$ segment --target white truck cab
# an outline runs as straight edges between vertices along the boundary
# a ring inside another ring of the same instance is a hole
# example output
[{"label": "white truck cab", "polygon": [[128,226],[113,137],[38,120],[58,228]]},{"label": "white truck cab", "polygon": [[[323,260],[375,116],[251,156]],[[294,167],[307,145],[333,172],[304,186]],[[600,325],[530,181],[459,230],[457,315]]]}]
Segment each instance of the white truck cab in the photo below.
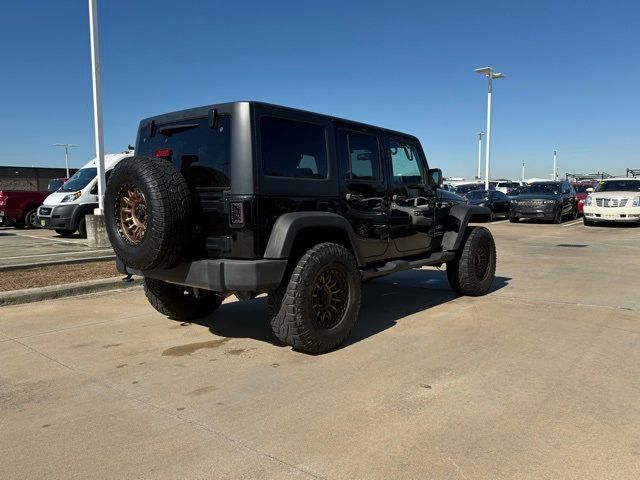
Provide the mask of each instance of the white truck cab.
[{"label": "white truck cab", "polygon": [[[57,190],[45,199],[43,205],[38,208],[38,222],[41,227],[55,230],[60,236],[69,237],[77,231],[82,237],[86,237],[86,228],[85,215],[90,214],[98,207],[97,159],[93,159],[82,167]],[[105,174],[107,181],[111,172],[118,162],[134,155],[132,150],[122,153],[105,155]]]},{"label": "white truck cab", "polygon": [[601,221],[626,222],[636,223],[640,225],[640,178],[628,177],[620,177],[618,178],[609,178],[602,181],[597,185],[595,189],[586,199],[584,205],[584,224],[589,226]]}]

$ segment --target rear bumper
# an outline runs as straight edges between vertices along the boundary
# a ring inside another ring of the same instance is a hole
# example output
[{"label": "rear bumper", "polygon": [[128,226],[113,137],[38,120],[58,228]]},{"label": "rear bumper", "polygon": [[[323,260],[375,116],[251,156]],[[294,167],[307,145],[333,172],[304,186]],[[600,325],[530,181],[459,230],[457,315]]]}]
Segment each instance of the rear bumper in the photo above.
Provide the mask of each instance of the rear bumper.
[{"label": "rear bumper", "polygon": [[117,258],[116,262],[118,271],[123,274],[134,274],[165,281],[171,283],[220,292],[239,291],[265,292],[280,286],[287,264],[287,259],[238,260],[230,259],[208,260],[201,260],[183,263],[171,269],[157,269],[143,272],[126,266],[121,260]]}]

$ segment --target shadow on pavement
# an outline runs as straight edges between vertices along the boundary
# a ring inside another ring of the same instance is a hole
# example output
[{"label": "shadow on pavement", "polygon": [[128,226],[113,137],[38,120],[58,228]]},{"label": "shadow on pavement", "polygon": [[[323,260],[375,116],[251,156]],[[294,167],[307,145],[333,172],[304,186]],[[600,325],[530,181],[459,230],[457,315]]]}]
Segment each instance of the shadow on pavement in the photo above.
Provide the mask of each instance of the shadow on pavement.
[{"label": "shadow on pavement", "polygon": [[[450,290],[444,271],[430,270],[412,270],[377,279],[362,286],[362,302],[359,318],[353,331],[341,348],[343,348],[393,327],[398,321],[417,312],[421,312],[458,298],[459,295]],[[224,304],[211,316],[194,322],[207,327],[217,336],[232,338],[249,338],[279,346],[284,346],[273,334],[269,321],[266,298],[260,298],[250,301],[242,301]],[[492,292],[505,287],[510,279],[505,277],[496,277],[492,288]]]}]

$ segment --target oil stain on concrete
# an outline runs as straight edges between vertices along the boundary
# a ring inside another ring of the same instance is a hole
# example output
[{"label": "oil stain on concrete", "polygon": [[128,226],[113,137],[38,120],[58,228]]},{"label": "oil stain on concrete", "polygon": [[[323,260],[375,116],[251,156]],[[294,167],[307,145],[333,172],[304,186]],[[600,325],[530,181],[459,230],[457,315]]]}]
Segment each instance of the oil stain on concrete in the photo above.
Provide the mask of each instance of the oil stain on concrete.
[{"label": "oil stain on concrete", "polygon": [[228,342],[231,338],[221,338],[223,339],[192,343],[173,347],[167,349],[162,352],[162,356],[180,356],[189,355],[199,350],[203,349],[207,349],[216,348],[221,346]]}]

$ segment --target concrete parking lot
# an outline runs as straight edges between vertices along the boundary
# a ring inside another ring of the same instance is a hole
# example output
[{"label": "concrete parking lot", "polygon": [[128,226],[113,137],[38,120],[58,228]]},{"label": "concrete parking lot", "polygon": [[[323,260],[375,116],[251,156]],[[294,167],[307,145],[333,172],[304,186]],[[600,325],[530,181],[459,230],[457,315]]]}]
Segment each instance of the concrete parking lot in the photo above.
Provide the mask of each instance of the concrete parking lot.
[{"label": "concrete parking lot", "polygon": [[268,325],[264,297],[248,302],[227,301],[212,318],[186,326],[161,316],[148,305],[141,290],[0,308],[0,462],[3,478],[109,478],[520,479],[640,479],[640,299],[637,293],[640,264],[640,227],[584,227],[579,221],[558,225],[530,223],[512,224],[502,221],[490,225],[498,244],[498,277],[491,295],[477,298],[458,297],[449,291],[444,272],[429,268],[379,279],[365,286],[362,311],[356,329],[344,348],[319,356],[302,355],[278,344]]},{"label": "concrete parking lot", "polygon": [[43,263],[82,258],[106,256],[113,253],[110,248],[92,248],[87,245],[87,239],[81,237],[77,234],[70,238],[65,238],[59,235],[52,230],[44,229],[17,229],[10,227],[0,227],[0,267],[30,263]]}]

